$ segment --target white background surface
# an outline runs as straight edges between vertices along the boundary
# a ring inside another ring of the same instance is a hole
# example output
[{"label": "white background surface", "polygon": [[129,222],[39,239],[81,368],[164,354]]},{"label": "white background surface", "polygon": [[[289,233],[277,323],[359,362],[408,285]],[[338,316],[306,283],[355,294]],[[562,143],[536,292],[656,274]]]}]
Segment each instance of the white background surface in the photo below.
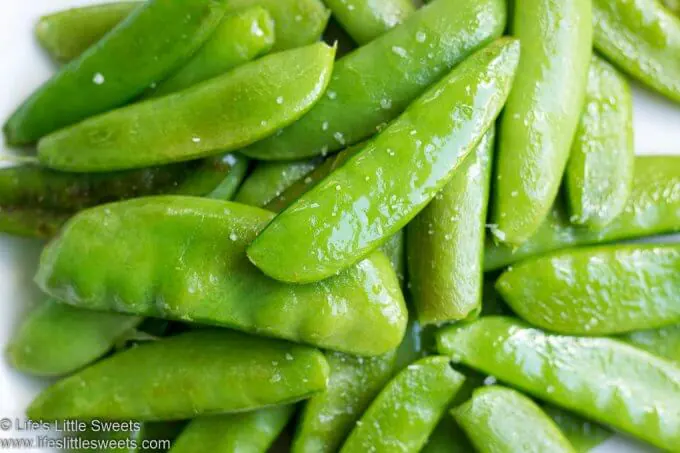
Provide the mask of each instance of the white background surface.
[{"label": "white background surface", "polygon": [[[82,0],[0,0],[0,122],[4,122],[14,108],[52,73],[54,66],[41,52],[32,35],[34,23],[40,15],[68,7],[101,2]],[[0,234],[0,349],[4,350],[6,343],[25,313],[42,298],[31,282],[42,244],[37,241],[16,238]],[[680,107],[636,86],[635,93],[635,141],[638,154],[680,153]],[[20,417],[31,399],[48,381],[26,377],[11,369],[4,359],[0,357],[0,417]],[[616,437],[594,451],[600,453],[621,453],[650,452],[654,450],[628,440]],[[0,144],[1,151],[6,151],[4,144]],[[0,438],[7,433],[0,432]]]}]

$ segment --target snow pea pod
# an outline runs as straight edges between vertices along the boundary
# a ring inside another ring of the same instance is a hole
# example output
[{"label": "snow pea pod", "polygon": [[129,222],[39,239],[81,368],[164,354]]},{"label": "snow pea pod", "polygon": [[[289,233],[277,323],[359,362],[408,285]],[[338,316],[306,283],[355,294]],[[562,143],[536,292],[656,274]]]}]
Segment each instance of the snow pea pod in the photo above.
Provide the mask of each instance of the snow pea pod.
[{"label": "snow pea pod", "polygon": [[79,57],[63,67],[49,80],[29,97],[12,115],[3,128],[7,142],[11,145],[19,145],[33,142],[54,131],[124,104],[140,94],[153,83],[162,79],[185,62],[212,34],[222,19],[228,0],[196,0],[176,1],[150,0],[143,4],[94,46],[90,48]]},{"label": "snow pea pod", "polygon": [[599,425],[583,419],[573,414],[551,405],[544,405],[542,409],[555,423],[562,432],[577,453],[587,453],[613,436],[613,432]]},{"label": "snow pea pod", "polygon": [[532,238],[514,250],[511,246],[493,243],[487,239],[484,263],[485,271],[496,270],[523,259],[574,246],[602,243],[680,231],[680,156],[637,156],[635,160],[632,192],[622,213],[608,225],[599,230],[580,228],[570,224],[569,216],[565,208],[558,202],[550,215]]},{"label": "snow pea pod", "polygon": [[[208,198],[223,200],[227,201],[232,199],[246,176],[249,166],[249,160],[237,154],[227,154],[226,158],[232,157],[232,159],[228,159],[229,163],[232,165],[231,170],[223,180],[209,193],[205,196]],[[182,192],[174,192],[180,194]]]},{"label": "snow pea pod", "polygon": [[43,138],[38,145],[39,160],[46,166],[64,171],[96,172],[135,168],[187,160],[236,149],[263,138],[300,117],[321,97],[330,78],[335,49],[321,43],[311,45],[267,56],[183,91],[123,108],[92,118]]},{"label": "snow pea pod", "polygon": [[584,100],[592,45],[592,23],[591,0],[542,0],[538,1],[516,0],[513,33],[521,41],[522,55],[515,80],[500,125],[492,222],[498,226],[493,232],[497,239],[516,246],[530,238],[547,216],[557,196]]},{"label": "snow pea pod", "polygon": [[322,353],[315,349],[283,341],[262,338],[231,331],[205,329],[143,344],[114,355],[52,385],[46,389],[32,402],[27,411],[29,417],[36,420],[95,419],[114,419],[146,421],[176,420],[205,415],[245,411],[302,400],[325,388],[328,375],[328,365]]},{"label": "snow pea pod", "polygon": [[411,292],[420,323],[426,325],[465,319],[468,315],[481,307],[483,275],[482,265],[487,208],[489,193],[494,136],[493,126],[472,153],[465,160],[449,182],[421,213],[407,227],[407,239],[409,278]]},{"label": "snow pea pod", "polygon": [[629,333],[620,337],[621,340],[655,355],[674,362],[680,365],[680,325],[676,325],[658,329],[644,330]]},{"label": "snow pea pod", "polygon": [[[168,447],[177,436],[183,426],[183,422],[147,422],[125,421],[132,426],[128,429],[104,430],[100,427],[106,422],[98,423],[96,429],[91,428],[94,423],[89,424],[86,430],[67,433],[67,437],[77,437],[81,440],[80,444],[83,448],[72,448],[64,451],[72,453],[83,453],[92,452],[94,446],[100,446],[97,452],[102,453],[166,453]],[[108,449],[101,446],[107,444]]]},{"label": "snow pea pod", "polygon": [[442,329],[437,336],[438,351],[471,367],[493,375],[505,382],[544,400],[599,422],[621,430],[663,449],[674,450],[680,442],[680,370],[671,363],[618,341],[606,338],[573,337],[546,333],[511,318],[497,317],[484,317],[472,323]]},{"label": "snow pea pod", "polygon": [[461,406],[453,410],[452,414],[460,426],[464,429],[479,453],[513,453],[519,451],[529,453],[555,452],[576,453],[564,435],[548,416],[529,398],[514,390],[498,386],[490,386],[477,389],[470,400]]},{"label": "snow pea pod", "polygon": [[326,3],[334,16],[355,42],[362,45],[376,38],[401,23],[417,10],[412,0],[325,0]]},{"label": "snow pea pod", "polygon": [[[365,256],[402,228],[429,203],[450,179],[456,170],[477,145],[496,118],[504,103],[511,85],[519,57],[519,42],[505,37],[493,43],[471,56],[417,100],[395,121],[366,145],[360,152],[287,208],[263,231],[248,249],[248,256],[266,275],[287,282],[313,282],[329,277]],[[304,253],[290,253],[297,249]]]},{"label": "snow pea pod", "polygon": [[555,332],[573,335],[607,335],[661,327],[680,323],[680,244],[656,245],[646,244],[604,246],[561,251],[550,255],[524,261],[510,268],[498,279],[496,287],[515,313],[535,326]]},{"label": "snow pea pod", "polygon": [[68,223],[60,235],[43,252],[36,281],[45,292],[78,307],[223,326],[267,336],[283,338],[359,355],[379,355],[396,348],[404,335],[407,314],[397,278],[386,257],[378,252],[334,278],[311,285],[287,285],[268,278],[249,263],[245,255],[245,248],[274,215],[270,212],[240,204],[193,197],[166,196],[142,198],[102,206],[81,212]]},{"label": "snow pea pod", "polygon": [[248,177],[238,191],[233,201],[258,207],[263,207],[282,194],[290,186],[314,170],[321,162],[317,159],[295,161],[285,162],[260,162],[255,169]]},{"label": "snow pea pod", "polygon": [[246,148],[241,152],[250,157],[268,160],[290,160],[313,156],[344,148],[374,135],[377,129],[398,115],[430,85],[444,76],[453,67],[473,52],[501,36],[505,25],[505,2],[501,0],[437,0],[419,10],[399,26],[341,59],[335,65],[333,77],[326,94],[309,113],[281,133]]}]

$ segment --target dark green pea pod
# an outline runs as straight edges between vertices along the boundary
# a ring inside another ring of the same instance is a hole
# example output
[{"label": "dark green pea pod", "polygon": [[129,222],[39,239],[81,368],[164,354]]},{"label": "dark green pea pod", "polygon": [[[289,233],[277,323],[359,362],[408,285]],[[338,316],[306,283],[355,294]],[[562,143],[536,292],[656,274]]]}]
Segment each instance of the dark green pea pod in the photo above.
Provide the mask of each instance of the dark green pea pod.
[{"label": "dark green pea pod", "polygon": [[618,341],[606,338],[573,337],[546,333],[512,318],[496,317],[484,317],[472,323],[444,328],[437,334],[438,352],[451,356],[454,360],[491,375],[540,399],[570,410],[585,417],[628,433],[663,449],[674,450],[680,442],[680,370],[671,363]]},{"label": "dark green pea pod", "polygon": [[632,332],[619,337],[621,340],[655,355],[674,362],[680,366],[680,325],[676,325],[658,329],[654,329]]},{"label": "dark green pea pod", "polygon": [[342,453],[362,453],[367,451],[391,453],[396,450],[406,453],[417,453],[425,444],[430,434],[453,398],[464,382],[464,376],[452,369],[446,357],[434,356],[422,359],[410,365],[391,380],[374,400],[353,429],[340,451]]},{"label": "dark green pea pod", "polygon": [[464,319],[476,310],[481,309],[482,297],[484,240],[494,141],[493,126],[472,153],[464,161],[444,188],[407,227],[407,242],[410,290],[420,323],[424,325],[437,324]]},{"label": "dark green pea pod", "polygon": [[102,206],[83,211],[73,218],[43,253],[36,281],[46,293],[77,307],[222,326],[273,337],[283,338],[358,355],[379,355],[396,348],[404,335],[407,313],[397,278],[386,257],[379,251],[332,279],[309,285],[287,285],[266,277],[247,261],[245,249],[263,227],[271,221],[273,213],[240,204],[193,197],[167,196],[142,198]]},{"label": "dark green pea pod", "polygon": [[516,0],[512,32],[521,42],[522,54],[515,81],[500,123],[492,220],[496,227],[492,230],[497,240],[516,246],[530,238],[548,215],[558,193],[583,104],[592,49],[592,21],[591,0],[542,0],[538,1]]},{"label": "dark green pea pod", "polygon": [[227,154],[226,160],[232,165],[231,170],[223,180],[210,192],[205,196],[208,198],[217,199],[227,201],[232,199],[235,195],[246,176],[249,166],[249,160],[237,154]]},{"label": "dark green pea pod", "polygon": [[634,166],[633,119],[632,95],[627,81],[610,65],[594,55],[589,70],[585,104],[574,140],[564,180],[572,222],[592,228],[599,229],[613,221],[624,209],[632,188]]},{"label": "dark green pea pod", "polygon": [[[10,117],[3,129],[8,145],[19,145],[31,143],[52,132],[122,105],[144,92],[150,85],[161,80],[185,62],[213,33],[222,19],[228,1],[185,0],[180,2],[159,0],[149,0],[141,5],[130,15],[95,45],[61,69],[26,100]],[[99,140],[105,140],[107,136],[99,136]]]},{"label": "dark green pea pod", "polygon": [[382,132],[369,142],[361,151],[277,216],[247,249],[251,261],[266,274],[281,281],[301,283],[321,280],[335,274],[370,253],[400,230],[427,205],[451,178],[464,160],[476,147],[501,110],[511,86],[519,58],[519,42],[510,38],[503,38],[478,51],[432,87]]},{"label": "dark green pea pod", "polygon": [[268,160],[290,160],[325,154],[359,142],[372,136],[388,122],[396,117],[432,84],[444,76],[455,66],[475,51],[501,36],[506,22],[505,1],[499,0],[437,0],[415,12],[404,23],[338,61],[326,94],[307,115],[281,133],[245,148],[242,152],[249,157]]},{"label": "dark green pea pod", "polygon": [[549,417],[529,398],[514,390],[498,386],[490,386],[477,389],[470,400],[451,412],[458,423],[465,431],[479,453],[552,452],[575,453],[574,449],[564,435]]},{"label": "dark green pea pod", "polygon": [[516,249],[506,245],[497,245],[487,240],[484,263],[485,271],[495,270],[533,256],[538,256],[549,252],[576,246],[603,243],[680,231],[680,156],[638,156],[635,160],[635,168],[632,192],[622,213],[607,226],[597,231],[575,226],[570,223],[569,215],[561,204],[557,203],[550,215],[532,238]]},{"label": "dark green pea pod", "polygon": [[233,201],[258,207],[263,207],[279,196],[289,187],[304,177],[315,169],[321,162],[317,159],[305,160],[286,162],[262,162],[257,165],[255,169],[248,177],[238,191]]},{"label": "dark green pea pod", "polygon": [[226,330],[205,330],[186,333],[158,341],[143,344],[112,356],[48,387],[33,401],[27,411],[28,416],[33,420],[100,419],[112,419],[148,421],[178,420],[197,416],[253,410],[279,404],[287,404],[304,399],[325,388],[328,377],[328,364],[320,351],[288,342],[257,337]]},{"label": "dark green pea pod", "polygon": [[416,9],[412,0],[383,0],[379,1],[369,0],[326,0],[326,3],[334,16],[355,42],[362,45],[373,40],[406,20]]},{"label": "dark green pea pod", "polygon": [[74,448],[66,450],[71,453],[84,453],[93,451],[92,446],[97,445],[107,445],[108,449],[100,447],[97,451],[101,453],[163,453],[167,452],[183,426],[184,422],[148,422],[128,421],[120,422],[119,427],[113,428],[113,422],[94,420],[87,422],[88,426],[85,431],[71,432],[67,434],[69,438],[77,437],[81,439],[81,444],[89,448]]},{"label": "dark green pea pod", "polygon": [[593,0],[594,47],[606,58],[626,73],[663,95],[676,102],[680,102],[680,20],[657,0]]},{"label": "dark green pea pod", "polygon": [[39,209],[30,209],[10,207],[0,207],[0,232],[6,233],[11,235],[34,238],[45,239],[49,238],[55,235],[70,216],[70,214],[60,213],[51,210]]},{"label": "dark green pea pod", "polygon": [[560,251],[553,254],[524,261],[509,268],[497,281],[496,288],[517,315],[536,326],[551,331],[571,335],[588,335],[601,336],[669,326],[680,322],[680,243],[664,245],[642,244],[603,246]]},{"label": "dark green pea pod", "polygon": [[326,390],[311,397],[305,404],[294,437],[291,453],[335,453],[376,395],[380,392],[393,373],[396,355],[394,351],[381,356],[368,358],[355,357],[340,353],[325,353],[330,367],[330,377]]},{"label": "dark green pea pod", "polygon": [[613,432],[595,423],[586,420],[580,417],[551,405],[545,405],[541,408],[552,419],[562,432],[577,453],[587,453],[613,436]]}]

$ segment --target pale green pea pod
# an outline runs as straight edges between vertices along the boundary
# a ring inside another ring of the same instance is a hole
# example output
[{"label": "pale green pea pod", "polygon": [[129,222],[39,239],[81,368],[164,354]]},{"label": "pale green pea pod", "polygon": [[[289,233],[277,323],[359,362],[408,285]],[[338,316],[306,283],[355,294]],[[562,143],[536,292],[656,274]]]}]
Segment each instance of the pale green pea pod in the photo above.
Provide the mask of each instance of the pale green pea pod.
[{"label": "pale green pea pod", "polygon": [[412,0],[325,0],[333,15],[348,33],[358,44],[362,45],[376,38],[408,18],[416,9]]},{"label": "pale green pea pod", "polygon": [[645,330],[633,332],[619,337],[621,340],[655,355],[673,361],[680,366],[680,325],[676,325],[657,329]]}]

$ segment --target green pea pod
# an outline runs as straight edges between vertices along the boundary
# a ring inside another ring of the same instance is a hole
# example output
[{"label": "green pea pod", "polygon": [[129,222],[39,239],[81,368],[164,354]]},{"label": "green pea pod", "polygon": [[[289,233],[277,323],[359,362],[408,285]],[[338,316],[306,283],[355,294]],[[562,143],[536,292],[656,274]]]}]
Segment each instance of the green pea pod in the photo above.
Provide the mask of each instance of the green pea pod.
[{"label": "green pea pod", "polygon": [[337,45],[337,49],[336,58],[338,59],[345,56],[349,53],[355,50],[357,46],[355,42],[335,19],[331,17],[325,30],[322,38],[324,42]]},{"label": "green pea pod", "polygon": [[680,26],[680,20],[657,0],[593,0],[594,47],[606,58],[631,76],[663,95],[680,103]]},{"label": "green pea pod", "polygon": [[469,401],[452,411],[452,415],[467,434],[479,453],[550,452],[576,453],[564,435],[549,417],[529,398],[514,390],[497,386],[490,386],[477,389]]},{"label": "green pea pod", "polygon": [[325,388],[328,375],[328,365],[321,351],[283,341],[260,338],[226,330],[205,330],[186,333],[158,341],[143,344],[112,356],[48,387],[33,401],[27,411],[29,417],[36,420],[95,419],[114,419],[148,421],[176,420],[204,415],[247,411],[277,404],[286,404],[304,399]]},{"label": "green pea pod", "polygon": [[572,337],[546,333],[511,318],[485,317],[472,323],[444,328],[437,334],[438,350],[471,367],[493,375],[500,380],[527,392],[539,398],[630,434],[663,449],[674,450],[680,443],[680,414],[677,410],[680,405],[680,370],[669,362],[618,341],[606,338]]},{"label": "green pea pod", "polygon": [[389,259],[393,269],[394,269],[402,287],[404,286],[406,265],[405,240],[405,230],[400,230],[387,240],[380,248],[380,249]]},{"label": "green pea pod", "polygon": [[374,398],[379,393],[390,378],[394,368],[396,353],[393,351],[382,356],[367,358],[355,357],[340,353],[327,353],[326,358],[330,367],[330,377],[326,390],[313,396],[306,402],[298,425],[290,453],[329,453],[336,452],[355,424]]},{"label": "green pea pod", "polygon": [[293,184],[314,170],[321,163],[318,159],[287,162],[261,162],[243,183],[233,201],[258,207],[264,207],[278,196]]},{"label": "green pea pod", "polygon": [[84,453],[93,451],[93,446],[103,446],[96,450],[101,453],[166,453],[182,427],[183,422],[147,422],[125,421],[120,424],[132,425],[130,429],[117,427],[116,429],[106,428],[105,424],[113,422],[94,420],[86,423],[89,425],[85,431],[69,432],[66,437],[72,438],[77,437],[81,439],[82,448],[72,448],[65,451],[73,453]]},{"label": "green pea pod", "polygon": [[501,0],[438,0],[419,10],[401,25],[338,61],[326,94],[309,113],[281,133],[246,148],[241,152],[250,157],[269,160],[290,160],[324,154],[364,140],[397,116],[430,85],[443,77],[456,65],[473,52],[501,36],[505,25],[505,2]]},{"label": "green pea pod", "polygon": [[550,255],[524,261],[508,269],[497,281],[496,287],[516,314],[536,326],[547,330],[570,335],[607,335],[661,327],[680,323],[680,244],[657,245],[649,244],[634,244],[593,247],[561,251]]},{"label": "green pea pod", "polygon": [[630,195],[633,177],[634,151],[632,122],[633,118],[632,96],[627,81],[612,67],[598,57],[592,56],[587,85],[585,104],[574,140],[565,176],[565,185],[572,222],[598,229],[612,222],[623,210]]},{"label": "green pea pod", "polygon": [[22,372],[42,376],[56,376],[71,373],[96,360],[113,348],[117,341],[129,331],[136,328],[142,321],[140,317],[109,313],[102,313],[78,309],[49,300],[32,311],[11,339],[7,348],[7,359],[12,366]]},{"label": "green pea pod", "polygon": [[219,199],[227,201],[232,199],[235,195],[246,176],[249,166],[249,160],[237,154],[229,154],[226,156],[231,156],[234,158],[229,160],[232,165],[231,171],[227,175],[211,192],[206,195],[207,198]]},{"label": "green pea pod", "polygon": [[647,330],[632,332],[618,338],[632,345],[644,350],[650,353],[674,362],[680,366],[680,325],[677,325],[656,329]]},{"label": "green pea pod", "polygon": [[453,398],[464,382],[464,377],[449,366],[449,360],[444,357],[435,356],[422,359],[410,365],[391,380],[374,400],[353,429],[340,451],[341,453],[366,452],[394,452],[396,448],[401,452],[419,452],[426,442],[429,435]]},{"label": "green pea pod", "polygon": [[334,16],[355,42],[362,45],[373,40],[401,23],[417,10],[412,0],[334,0],[326,0],[326,3]]},{"label": "green pea pod", "polygon": [[294,414],[294,405],[282,405],[250,412],[196,418],[190,422],[175,441],[169,453],[192,453],[198,451],[203,451],[215,453],[229,453],[233,452],[246,453],[265,453],[281,432]]},{"label": "green pea pod", "polygon": [[425,345],[423,343],[423,331],[422,327],[413,316],[409,316],[406,332],[402,341],[396,351],[396,360],[394,370],[400,371],[412,363],[426,356],[427,352]]},{"label": "green pea pod", "polygon": [[46,239],[55,235],[70,216],[70,214],[58,213],[51,210],[39,209],[32,209],[9,207],[0,207],[0,232],[23,237]]},{"label": "green pea pod", "polygon": [[500,124],[500,136],[496,168],[496,176],[492,220],[496,227],[493,231],[496,239],[516,246],[530,238],[547,216],[557,196],[584,100],[592,45],[592,23],[591,0],[543,0],[537,1],[517,0],[512,33],[521,41],[522,54],[515,81]]},{"label": "green pea pod", "polygon": [[680,156],[640,156],[635,159],[635,168],[632,192],[622,213],[608,225],[597,231],[571,225],[568,213],[558,202],[550,215],[532,238],[516,249],[508,245],[494,244],[487,239],[484,263],[485,271],[495,270],[527,258],[566,248],[583,245],[595,244],[680,231]]},{"label": "green pea pod", "polygon": [[[33,142],[54,131],[124,104],[140,94],[152,84],[162,79],[185,62],[212,34],[222,19],[227,1],[186,0],[181,2],[158,0],[150,0],[143,4],[94,46],[85,51],[80,57],[63,67],[48,81],[28,98],[12,115],[3,128],[7,142],[11,145],[20,145]],[[99,140],[106,139],[100,135]]]},{"label": "green pea pod", "polygon": [[[504,103],[511,85],[519,57],[519,46],[516,40],[505,37],[477,52],[431,88],[386,129],[369,142],[364,149],[287,208],[263,231],[248,249],[248,255],[252,262],[266,274],[278,280],[289,282],[311,282],[324,279],[340,271],[368,254],[405,226],[444,187],[467,156],[477,145],[496,118]],[[294,249],[313,253],[293,253]]]},{"label": "green pea pod", "polygon": [[404,335],[407,313],[397,278],[386,257],[378,252],[332,279],[310,285],[287,285],[268,278],[249,263],[245,255],[245,248],[274,215],[270,212],[239,204],[201,198],[167,196],[136,199],[97,207],[80,213],[67,224],[61,234],[44,250],[36,281],[45,292],[78,307],[222,326],[273,337],[283,338],[358,355],[379,355],[396,348]]},{"label": "green pea pod", "polygon": [[613,436],[613,432],[599,425],[583,419],[580,417],[551,405],[545,405],[542,409],[552,419],[562,432],[577,453],[587,453]]},{"label": "green pea pod", "polygon": [[267,56],[181,92],[125,107],[93,118],[45,137],[38,144],[39,159],[46,166],[64,171],[88,172],[127,169],[187,160],[236,149],[263,138],[295,120],[309,110],[324,92],[331,75],[335,50],[322,43],[312,45]]},{"label": "green pea pod", "polygon": [[407,230],[409,278],[411,292],[420,323],[426,325],[465,319],[468,315],[481,307],[483,275],[482,265],[487,208],[489,193],[494,136],[493,126],[472,153],[462,164],[445,187],[409,225]]}]

